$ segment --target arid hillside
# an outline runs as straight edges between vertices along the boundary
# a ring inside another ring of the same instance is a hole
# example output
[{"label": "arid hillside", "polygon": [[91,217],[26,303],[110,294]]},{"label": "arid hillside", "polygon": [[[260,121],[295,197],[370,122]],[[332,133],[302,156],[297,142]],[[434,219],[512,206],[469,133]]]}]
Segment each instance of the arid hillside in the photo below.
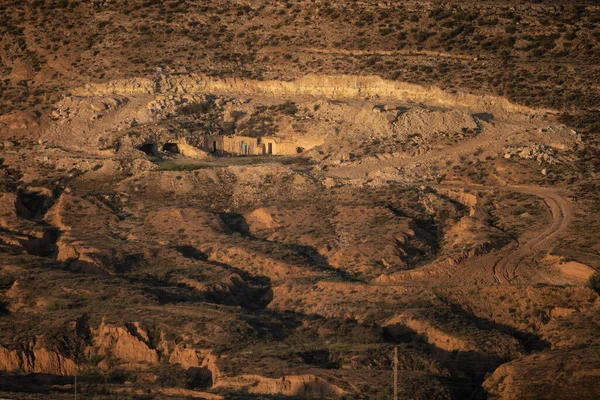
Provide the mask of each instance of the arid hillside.
[{"label": "arid hillside", "polygon": [[506,2],[276,1],[0,0],[0,375],[0,397],[13,399],[66,398],[122,399],[280,399],[284,398],[393,399],[395,365],[399,399],[599,399],[600,341],[600,132],[598,79],[600,9],[595,2],[516,1]]}]

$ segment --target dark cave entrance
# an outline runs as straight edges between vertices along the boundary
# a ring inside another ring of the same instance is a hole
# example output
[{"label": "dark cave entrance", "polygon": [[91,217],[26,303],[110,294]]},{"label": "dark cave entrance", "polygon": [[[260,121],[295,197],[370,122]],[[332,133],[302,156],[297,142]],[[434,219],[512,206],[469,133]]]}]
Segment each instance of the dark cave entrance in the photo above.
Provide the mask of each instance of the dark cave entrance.
[{"label": "dark cave entrance", "polygon": [[165,143],[163,146],[163,151],[171,153],[179,153],[179,149],[177,143]]},{"label": "dark cave entrance", "polygon": [[156,155],[158,152],[158,145],[155,143],[147,143],[142,145],[138,148],[138,149],[146,154],[150,156]]}]

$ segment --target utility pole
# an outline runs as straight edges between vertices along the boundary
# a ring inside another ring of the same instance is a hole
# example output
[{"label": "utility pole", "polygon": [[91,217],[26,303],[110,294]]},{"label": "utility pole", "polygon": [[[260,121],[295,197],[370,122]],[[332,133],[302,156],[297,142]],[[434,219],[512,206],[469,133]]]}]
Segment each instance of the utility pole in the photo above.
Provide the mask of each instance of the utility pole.
[{"label": "utility pole", "polygon": [[398,400],[397,380],[398,370],[397,372],[398,360],[398,348],[399,347],[395,346],[394,351],[394,400]]}]

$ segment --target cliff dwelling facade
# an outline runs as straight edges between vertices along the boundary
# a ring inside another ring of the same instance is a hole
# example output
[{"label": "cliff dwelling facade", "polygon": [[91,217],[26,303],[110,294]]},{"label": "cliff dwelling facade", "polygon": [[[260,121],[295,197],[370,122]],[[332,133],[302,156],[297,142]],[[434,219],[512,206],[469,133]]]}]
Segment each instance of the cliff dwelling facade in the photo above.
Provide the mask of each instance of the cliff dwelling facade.
[{"label": "cliff dwelling facade", "polygon": [[294,142],[277,137],[261,137],[239,136],[235,135],[231,136],[221,135],[207,135],[204,139],[204,149],[211,153],[220,154],[249,155],[294,155],[304,150],[297,146]]}]

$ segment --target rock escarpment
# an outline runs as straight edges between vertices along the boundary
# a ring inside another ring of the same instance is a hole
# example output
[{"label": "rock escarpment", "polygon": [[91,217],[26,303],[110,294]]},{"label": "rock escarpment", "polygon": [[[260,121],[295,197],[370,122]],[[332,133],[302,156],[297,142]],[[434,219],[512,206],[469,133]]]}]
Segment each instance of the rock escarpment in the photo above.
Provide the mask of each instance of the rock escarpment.
[{"label": "rock escarpment", "polygon": [[77,369],[75,362],[54,351],[49,350],[36,343],[33,343],[20,350],[11,350],[0,346],[0,371],[8,372],[12,372],[16,371],[24,373],[42,373],[56,375],[74,375]]},{"label": "rock escarpment", "polygon": [[277,97],[308,96],[333,99],[371,98],[388,99],[400,99],[417,102],[465,108],[479,111],[536,114],[547,112],[549,110],[534,110],[528,107],[514,104],[504,98],[492,96],[482,96],[465,93],[449,93],[438,88],[385,80],[376,76],[326,75],[308,75],[292,82],[276,81],[256,81],[231,78],[223,79],[216,79],[198,75],[190,75],[183,77],[174,77],[160,76],[156,79],[142,78],[115,81],[102,84],[89,84],[73,90],[72,95],[81,97],[96,96],[121,95],[127,96],[134,95],[166,93],[225,93],[250,96],[273,96]]}]

